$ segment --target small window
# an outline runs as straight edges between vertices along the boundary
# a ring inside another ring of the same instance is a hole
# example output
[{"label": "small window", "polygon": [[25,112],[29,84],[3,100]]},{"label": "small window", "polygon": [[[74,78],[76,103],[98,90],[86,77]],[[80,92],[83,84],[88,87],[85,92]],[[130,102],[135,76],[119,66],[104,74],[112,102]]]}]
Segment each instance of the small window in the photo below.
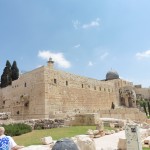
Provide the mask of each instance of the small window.
[{"label": "small window", "polygon": [[3,101],[3,104],[5,104],[5,101]]},{"label": "small window", "polygon": [[68,86],[68,81],[66,81],[66,86]]},{"label": "small window", "polygon": [[28,86],[27,85],[25,81],[24,87]]},{"label": "small window", "polygon": [[55,85],[57,82],[57,80],[55,78],[54,81]]},{"label": "small window", "polygon": [[18,116],[20,113],[18,110],[17,112]]},{"label": "small window", "polygon": [[83,89],[83,85],[82,83],[82,87]]},{"label": "small window", "polygon": [[96,90],[96,86],[94,86],[94,90]]}]

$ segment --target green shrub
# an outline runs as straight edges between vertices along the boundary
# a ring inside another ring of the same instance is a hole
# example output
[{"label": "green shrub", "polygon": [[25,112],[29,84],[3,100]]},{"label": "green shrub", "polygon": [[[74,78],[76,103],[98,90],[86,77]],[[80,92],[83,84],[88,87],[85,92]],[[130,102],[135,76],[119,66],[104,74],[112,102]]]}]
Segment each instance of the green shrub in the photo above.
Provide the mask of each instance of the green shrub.
[{"label": "green shrub", "polygon": [[5,134],[11,136],[16,136],[24,134],[32,131],[32,130],[31,126],[30,126],[26,124],[20,123],[15,124],[3,125],[3,126],[5,129]]}]

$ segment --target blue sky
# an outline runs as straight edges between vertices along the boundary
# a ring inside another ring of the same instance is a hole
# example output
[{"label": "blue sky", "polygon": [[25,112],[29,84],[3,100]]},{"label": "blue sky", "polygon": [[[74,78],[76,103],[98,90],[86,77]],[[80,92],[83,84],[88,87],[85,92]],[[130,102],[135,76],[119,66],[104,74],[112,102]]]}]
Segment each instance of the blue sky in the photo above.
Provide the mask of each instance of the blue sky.
[{"label": "blue sky", "polygon": [[5,66],[6,60],[8,60],[12,63],[15,59],[21,72],[32,70],[42,65],[46,65],[46,61],[51,56],[55,62],[55,68],[79,75],[97,79],[105,79],[106,73],[112,69],[117,71],[121,78],[131,81],[135,84],[141,84],[145,87],[150,87],[150,8],[149,10],[150,0],[0,0],[0,75],[1,75]]}]

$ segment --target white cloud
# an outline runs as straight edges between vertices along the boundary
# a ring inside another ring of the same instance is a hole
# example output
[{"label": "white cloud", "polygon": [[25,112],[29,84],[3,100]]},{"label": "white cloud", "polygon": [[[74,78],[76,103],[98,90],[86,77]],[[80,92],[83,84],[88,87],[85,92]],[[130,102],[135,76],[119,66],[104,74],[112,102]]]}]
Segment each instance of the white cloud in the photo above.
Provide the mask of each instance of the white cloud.
[{"label": "white cloud", "polygon": [[49,60],[49,58],[53,58],[51,59],[54,60],[55,63],[59,66],[64,68],[68,68],[71,67],[71,63],[67,60],[65,58],[63,54],[64,53],[54,53],[47,50],[42,50],[44,51],[39,51],[38,53],[38,57],[43,58],[41,59]]},{"label": "white cloud", "polygon": [[35,67],[37,68],[42,67],[42,65],[38,65],[38,66]]},{"label": "white cloud", "polygon": [[139,53],[141,52],[136,53],[136,55],[137,59],[141,59],[148,58],[150,57],[150,50],[148,50],[143,52]]},{"label": "white cloud", "polygon": [[107,52],[106,52],[104,53],[100,56],[100,59],[103,60],[110,54]]},{"label": "white cloud", "polygon": [[80,44],[78,44],[73,47],[75,48],[79,48],[80,46]]},{"label": "white cloud", "polygon": [[72,20],[73,26],[76,30],[77,29],[80,27],[80,22],[77,20],[73,21]]},{"label": "white cloud", "polygon": [[89,61],[88,64],[88,66],[93,66],[93,62],[91,61]]},{"label": "white cloud", "polygon": [[96,20],[92,21],[91,22],[87,24],[83,24],[82,27],[83,29],[94,28],[101,26],[100,25],[100,19],[98,17]]},{"label": "white cloud", "polygon": [[82,28],[83,29],[96,28],[100,26],[100,20],[101,19],[97,18],[96,19],[90,22],[91,23],[83,24],[82,24],[78,21],[80,20],[76,20],[72,21],[73,25],[74,28],[77,29]]}]

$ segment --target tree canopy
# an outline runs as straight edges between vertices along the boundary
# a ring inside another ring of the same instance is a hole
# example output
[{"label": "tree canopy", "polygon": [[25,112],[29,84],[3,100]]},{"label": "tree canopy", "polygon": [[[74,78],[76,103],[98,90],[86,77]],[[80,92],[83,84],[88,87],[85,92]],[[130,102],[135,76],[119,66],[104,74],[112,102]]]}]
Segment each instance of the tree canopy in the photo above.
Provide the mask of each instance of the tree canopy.
[{"label": "tree canopy", "polygon": [[18,69],[16,61],[14,61],[12,67],[9,61],[8,59],[6,62],[6,65],[1,76],[1,88],[7,87],[7,86],[12,84],[12,81],[16,80],[17,78],[18,80],[19,74],[19,69]]},{"label": "tree canopy", "polygon": [[12,74],[11,78],[12,76],[12,81],[17,80],[19,77],[19,69],[18,69],[16,61],[13,61],[12,67],[11,68]]}]

